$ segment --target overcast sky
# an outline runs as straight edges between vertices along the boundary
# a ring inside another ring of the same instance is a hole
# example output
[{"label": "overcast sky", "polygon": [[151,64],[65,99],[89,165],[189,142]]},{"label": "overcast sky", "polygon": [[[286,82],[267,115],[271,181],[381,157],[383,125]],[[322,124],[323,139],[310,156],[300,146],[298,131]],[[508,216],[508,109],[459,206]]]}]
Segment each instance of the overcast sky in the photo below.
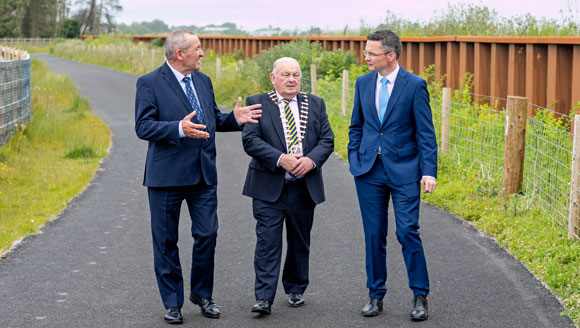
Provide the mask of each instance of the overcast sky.
[{"label": "overcast sky", "polygon": [[412,21],[418,19],[427,20],[438,10],[447,8],[447,4],[468,3],[483,4],[498,11],[500,15],[508,17],[529,12],[537,17],[560,18],[560,10],[568,11],[569,7],[578,9],[578,0],[490,0],[482,1],[434,0],[420,1],[416,0],[402,1],[370,0],[295,0],[285,1],[257,0],[253,1],[235,0],[197,0],[193,1],[173,0],[119,0],[124,10],[117,16],[117,22],[129,24],[133,22],[150,21],[154,19],[160,19],[170,26],[185,25],[203,26],[210,24],[221,24],[225,22],[233,22],[247,31],[251,31],[272,25],[284,29],[292,29],[306,30],[313,26],[333,30],[342,29],[348,24],[349,28],[358,28],[362,19],[366,25],[376,26],[385,19],[387,9]]}]

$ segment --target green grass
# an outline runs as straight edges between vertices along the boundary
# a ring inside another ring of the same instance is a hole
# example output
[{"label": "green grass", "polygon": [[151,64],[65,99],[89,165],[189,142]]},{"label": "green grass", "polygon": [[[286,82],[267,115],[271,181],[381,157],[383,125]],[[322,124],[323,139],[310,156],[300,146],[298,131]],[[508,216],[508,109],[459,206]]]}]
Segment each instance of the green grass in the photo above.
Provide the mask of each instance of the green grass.
[{"label": "green grass", "polygon": [[504,248],[518,260],[522,262],[533,274],[546,284],[555,295],[562,301],[566,308],[565,314],[572,318],[577,326],[580,322],[580,241],[567,239],[567,231],[556,224],[540,210],[528,196],[517,195],[506,196],[501,190],[501,181],[488,179],[490,173],[480,166],[474,165],[467,168],[458,166],[457,161],[445,155],[439,162],[438,186],[435,192],[424,196],[424,200],[438,207],[449,211],[473,223],[479,230],[492,237]]},{"label": "green grass", "polygon": [[30,123],[14,135],[10,141],[0,147],[0,254],[5,252],[17,240],[29,234],[34,233],[45,223],[54,218],[64,209],[68,202],[86,187],[93,177],[102,158],[107,155],[111,134],[104,122],[91,114],[87,101],[79,97],[75,86],[67,76],[51,73],[41,61],[31,60],[32,113]]}]

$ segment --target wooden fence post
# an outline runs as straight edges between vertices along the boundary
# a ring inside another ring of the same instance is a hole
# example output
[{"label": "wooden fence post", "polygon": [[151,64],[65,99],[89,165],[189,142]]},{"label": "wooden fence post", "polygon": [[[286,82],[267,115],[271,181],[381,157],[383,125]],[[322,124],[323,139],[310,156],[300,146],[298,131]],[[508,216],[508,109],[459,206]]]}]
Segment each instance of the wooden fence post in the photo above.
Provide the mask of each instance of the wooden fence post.
[{"label": "wooden fence post", "polygon": [[442,94],[442,105],[441,128],[441,153],[445,154],[449,152],[450,142],[450,123],[451,101],[451,88],[445,87]]},{"label": "wooden fence post", "polygon": [[221,79],[221,57],[216,57],[216,81],[220,81]]},{"label": "wooden fence post", "polygon": [[574,120],[573,150],[572,155],[571,181],[570,192],[570,201],[568,225],[568,239],[580,238],[580,222],[579,218],[580,214],[580,140],[580,115],[575,115]]},{"label": "wooden fence post", "polygon": [[311,92],[313,95],[317,95],[317,75],[316,66],[315,64],[311,64],[310,66],[311,82]]},{"label": "wooden fence post", "polygon": [[151,65],[152,71],[155,67],[155,51],[153,48],[151,51],[152,56],[151,59]]},{"label": "wooden fence post", "polygon": [[520,191],[523,177],[523,168],[525,148],[525,141],[527,117],[528,98],[522,97],[508,96],[506,113],[507,117],[506,122],[506,131],[504,151],[503,189],[508,194],[518,193]]},{"label": "wooden fence post", "polygon": [[343,70],[342,92],[342,113],[345,117],[347,113],[348,99],[348,89],[349,75],[349,71],[347,70]]}]

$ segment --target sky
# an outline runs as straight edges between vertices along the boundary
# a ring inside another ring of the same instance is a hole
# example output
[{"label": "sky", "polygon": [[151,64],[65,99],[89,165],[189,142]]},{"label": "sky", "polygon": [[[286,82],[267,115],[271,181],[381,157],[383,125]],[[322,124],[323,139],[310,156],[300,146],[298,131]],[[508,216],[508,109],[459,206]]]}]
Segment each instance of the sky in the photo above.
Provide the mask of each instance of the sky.
[{"label": "sky", "polygon": [[160,19],[170,26],[189,25],[203,26],[210,24],[219,25],[226,22],[232,22],[247,31],[251,31],[270,26],[291,30],[307,30],[313,26],[328,30],[342,30],[347,24],[349,28],[358,28],[362,19],[367,26],[376,26],[385,20],[387,10],[408,19],[426,21],[438,10],[446,9],[448,4],[468,3],[483,4],[498,11],[501,16],[509,17],[530,12],[535,17],[561,18],[560,10],[568,11],[568,7],[578,9],[579,0],[488,0],[484,1],[448,0],[413,0],[403,1],[367,0],[359,2],[355,0],[293,0],[287,1],[255,0],[197,0],[193,1],[173,0],[119,0],[124,10],[117,15],[116,22],[129,24],[133,22],[150,21],[156,19]]}]

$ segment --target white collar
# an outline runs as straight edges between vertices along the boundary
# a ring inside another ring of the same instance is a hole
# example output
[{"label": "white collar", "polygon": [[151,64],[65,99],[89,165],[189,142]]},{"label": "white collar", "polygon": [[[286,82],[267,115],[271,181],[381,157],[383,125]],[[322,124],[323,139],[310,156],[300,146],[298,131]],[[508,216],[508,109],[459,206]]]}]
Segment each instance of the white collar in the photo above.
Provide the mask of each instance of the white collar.
[{"label": "white collar", "polygon": [[400,67],[397,63],[397,66],[395,70],[388,75],[386,76],[382,76],[378,71],[377,73],[378,77],[378,81],[381,81],[382,78],[386,77],[389,82],[393,85],[394,85],[396,79],[400,68]]}]

